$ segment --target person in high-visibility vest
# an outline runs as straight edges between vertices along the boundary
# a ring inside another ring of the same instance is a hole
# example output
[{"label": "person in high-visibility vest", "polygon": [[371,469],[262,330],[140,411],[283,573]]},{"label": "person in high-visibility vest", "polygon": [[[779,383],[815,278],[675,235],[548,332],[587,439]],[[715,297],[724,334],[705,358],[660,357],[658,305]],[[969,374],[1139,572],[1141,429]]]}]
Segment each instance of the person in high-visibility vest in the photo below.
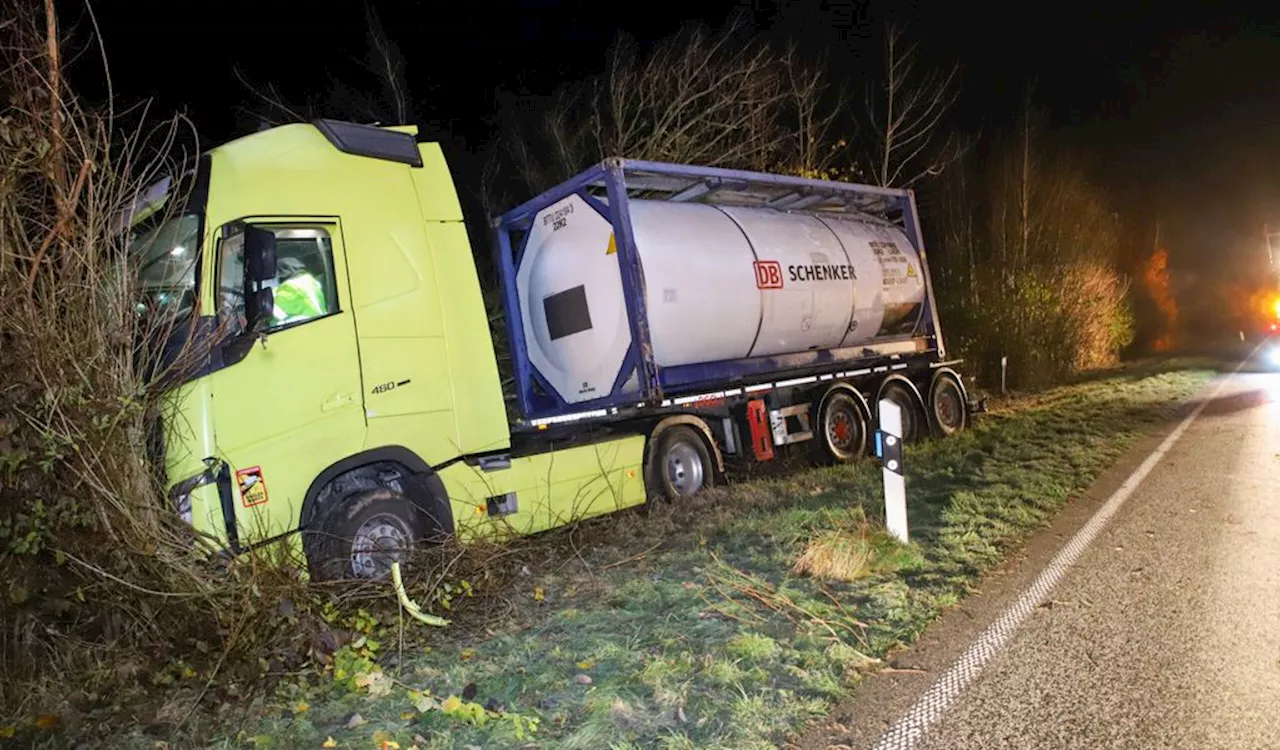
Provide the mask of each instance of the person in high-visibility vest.
[{"label": "person in high-visibility vest", "polygon": [[320,281],[296,258],[283,258],[279,260],[280,276],[285,279],[279,283],[274,292],[274,325],[310,319],[327,313],[327,307],[323,287]]}]

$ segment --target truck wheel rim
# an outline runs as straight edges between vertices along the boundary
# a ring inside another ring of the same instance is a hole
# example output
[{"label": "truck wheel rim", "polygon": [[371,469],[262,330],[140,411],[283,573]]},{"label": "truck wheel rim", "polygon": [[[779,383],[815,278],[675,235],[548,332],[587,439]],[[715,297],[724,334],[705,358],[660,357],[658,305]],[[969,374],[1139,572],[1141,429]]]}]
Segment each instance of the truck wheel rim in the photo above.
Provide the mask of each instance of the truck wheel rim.
[{"label": "truck wheel rim", "polygon": [[668,481],[680,496],[686,496],[694,494],[702,488],[704,480],[704,468],[701,456],[695,447],[686,442],[682,441],[672,445],[668,453],[666,464]]},{"label": "truck wheel rim", "polygon": [[859,427],[850,406],[840,403],[832,406],[828,412],[827,427],[827,437],[832,450],[842,456],[848,456],[853,452],[860,433]]},{"label": "truck wheel rim", "polygon": [[945,429],[954,431],[961,427],[961,411],[959,395],[951,384],[947,383],[940,387],[936,398],[935,413],[939,422]]},{"label": "truck wheel rim", "polygon": [[353,574],[359,578],[381,578],[389,573],[393,562],[404,562],[405,553],[411,548],[411,536],[407,527],[401,519],[387,514],[379,514],[365,521],[358,529],[352,540],[351,565]]}]

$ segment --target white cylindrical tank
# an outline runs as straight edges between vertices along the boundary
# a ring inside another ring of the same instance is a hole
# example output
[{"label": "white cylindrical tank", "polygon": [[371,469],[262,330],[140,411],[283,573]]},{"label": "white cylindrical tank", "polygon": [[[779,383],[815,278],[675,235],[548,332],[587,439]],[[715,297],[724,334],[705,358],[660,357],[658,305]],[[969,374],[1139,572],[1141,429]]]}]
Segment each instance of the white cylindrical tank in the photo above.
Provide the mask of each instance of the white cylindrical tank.
[{"label": "white cylindrical tank", "polygon": [[[633,234],[643,270],[653,360],[663,367],[862,345],[876,339],[909,336],[919,323],[925,289],[917,252],[897,227],[843,216],[792,213],[771,209],[635,200],[629,202]],[[604,396],[613,390],[631,342],[612,229],[608,221],[582,197],[573,195],[538,213],[525,243],[516,279],[529,360],[566,402],[574,403]]]}]

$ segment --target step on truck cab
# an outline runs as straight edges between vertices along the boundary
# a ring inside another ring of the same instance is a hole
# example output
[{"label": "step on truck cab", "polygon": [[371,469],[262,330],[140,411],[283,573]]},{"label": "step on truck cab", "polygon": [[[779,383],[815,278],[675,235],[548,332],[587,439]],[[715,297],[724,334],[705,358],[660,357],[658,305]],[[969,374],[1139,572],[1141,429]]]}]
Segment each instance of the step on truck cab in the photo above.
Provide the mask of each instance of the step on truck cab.
[{"label": "step on truck cab", "polygon": [[196,353],[163,421],[164,465],[174,509],[200,534],[230,554],[282,537],[299,546],[316,578],[381,576],[417,543],[449,536],[530,533],[649,501],[691,495],[721,479],[727,462],[768,460],[785,450],[810,450],[830,461],[851,461],[865,454],[878,400],[889,397],[905,408],[908,435],[945,434],[967,425],[973,405],[945,353],[912,195],[907,191],[677,165],[610,160],[492,220],[493,239],[511,355],[517,416],[510,420],[476,267],[452,177],[438,143],[416,143],[416,130],[321,121],[272,128],[216,147],[201,158],[184,191],[167,180],[148,193],[132,223],[143,291],[149,303],[191,321],[177,347]]}]

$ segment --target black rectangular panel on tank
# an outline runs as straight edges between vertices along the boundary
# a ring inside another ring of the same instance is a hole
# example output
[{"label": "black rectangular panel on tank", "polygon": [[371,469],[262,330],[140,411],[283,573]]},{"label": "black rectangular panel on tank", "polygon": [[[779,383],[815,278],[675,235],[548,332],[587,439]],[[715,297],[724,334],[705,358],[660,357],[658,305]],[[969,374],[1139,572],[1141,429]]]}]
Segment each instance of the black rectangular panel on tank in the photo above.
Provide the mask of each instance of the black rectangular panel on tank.
[{"label": "black rectangular panel on tank", "polygon": [[544,298],[543,302],[549,336],[552,341],[577,333],[591,329],[592,325],[584,285],[580,285]]}]

